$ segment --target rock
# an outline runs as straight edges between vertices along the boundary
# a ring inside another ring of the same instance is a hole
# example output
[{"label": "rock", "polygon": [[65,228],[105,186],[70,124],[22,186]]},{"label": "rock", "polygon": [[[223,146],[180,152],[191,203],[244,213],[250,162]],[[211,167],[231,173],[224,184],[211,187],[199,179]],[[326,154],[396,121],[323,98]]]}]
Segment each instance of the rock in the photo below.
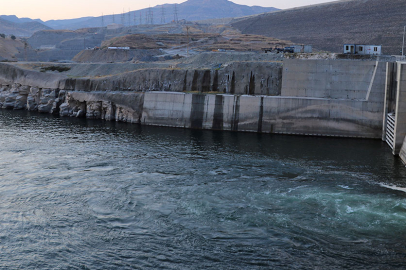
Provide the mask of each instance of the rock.
[{"label": "rock", "polygon": [[65,103],[61,104],[59,108],[59,112],[60,116],[64,117],[69,116],[70,116],[71,112],[71,108],[70,108],[68,103]]},{"label": "rock", "polygon": [[38,111],[42,113],[51,113],[53,108],[54,108],[54,103],[56,99],[57,93],[59,90],[48,89],[44,89],[41,91],[40,100],[40,104],[38,107]]},{"label": "rock", "polygon": [[86,118],[93,119],[101,119],[102,111],[102,102],[100,101],[90,101],[85,104],[87,105],[86,112]]},{"label": "rock", "polygon": [[38,105],[40,101],[40,95],[39,97],[40,89],[37,87],[31,87],[27,98],[27,109],[30,111],[34,111],[38,110]]},{"label": "rock", "polygon": [[81,110],[80,110],[76,113],[75,117],[80,118],[85,116],[86,115],[85,111]]},{"label": "rock", "polygon": [[113,103],[108,101],[103,101],[102,104],[102,110],[101,119],[103,119],[107,121],[110,121],[115,120],[115,107]]},{"label": "rock", "polygon": [[26,109],[27,105],[27,96],[25,95],[18,95],[15,100],[14,107],[15,110],[19,110]]}]

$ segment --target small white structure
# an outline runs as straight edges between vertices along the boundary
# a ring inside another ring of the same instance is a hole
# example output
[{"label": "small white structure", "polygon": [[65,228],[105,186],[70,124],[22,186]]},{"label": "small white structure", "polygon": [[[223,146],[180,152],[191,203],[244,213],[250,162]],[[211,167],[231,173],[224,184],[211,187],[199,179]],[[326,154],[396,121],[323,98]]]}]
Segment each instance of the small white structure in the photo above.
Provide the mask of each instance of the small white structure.
[{"label": "small white structure", "polygon": [[349,44],[345,44],[344,47],[344,54],[349,54],[368,55],[381,55],[382,53],[382,46],[380,45],[367,45]]},{"label": "small white structure", "polygon": [[108,47],[108,50],[130,50],[130,47]]},{"label": "small white structure", "polygon": [[41,45],[39,49],[42,50],[52,50],[56,49],[56,45]]}]

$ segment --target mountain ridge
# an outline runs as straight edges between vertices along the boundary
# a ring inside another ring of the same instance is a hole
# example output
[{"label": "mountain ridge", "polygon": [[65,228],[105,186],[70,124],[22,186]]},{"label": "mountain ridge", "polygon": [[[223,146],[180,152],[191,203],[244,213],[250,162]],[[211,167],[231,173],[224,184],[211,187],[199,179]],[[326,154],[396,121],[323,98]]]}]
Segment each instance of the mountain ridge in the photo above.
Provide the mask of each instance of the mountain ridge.
[{"label": "mountain ridge", "polygon": [[173,21],[175,17],[175,6],[177,11],[177,16],[179,20],[194,21],[234,17],[241,17],[279,10],[272,7],[249,6],[236,4],[228,0],[189,0],[180,4],[165,4],[139,10],[127,12],[123,12],[123,14],[108,15],[96,17],[87,17],[62,20],[53,20],[45,21],[44,24],[53,29],[59,29],[76,30],[82,28],[87,28],[107,26],[108,24],[117,23],[125,25],[144,24],[150,24],[147,20],[148,14],[154,14],[153,24],[167,23]]},{"label": "mountain ridge", "polygon": [[17,36],[26,37],[30,36],[34,33],[41,30],[50,30],[51,28],[39,22],[34,20],[28,21],[13,22],[8,20],[6,20],[0,17],[0,33],[2,33],[8,35],[13,35]]}]

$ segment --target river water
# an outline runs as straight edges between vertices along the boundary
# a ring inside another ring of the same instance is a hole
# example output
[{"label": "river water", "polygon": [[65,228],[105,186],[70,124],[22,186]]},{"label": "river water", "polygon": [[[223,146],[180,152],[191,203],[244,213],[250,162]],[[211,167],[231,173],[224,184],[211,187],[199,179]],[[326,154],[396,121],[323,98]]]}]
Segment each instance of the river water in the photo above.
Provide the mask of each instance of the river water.
[{"label": "river water", "polygon": [[406,170],[400,160],[392,156],[388,147],[379,140],[368,140],[288,136],[204,131],[149,127],[120,123],[61,118],[23,112],[0,110],[0,269],[406,269],[406,188]]}]

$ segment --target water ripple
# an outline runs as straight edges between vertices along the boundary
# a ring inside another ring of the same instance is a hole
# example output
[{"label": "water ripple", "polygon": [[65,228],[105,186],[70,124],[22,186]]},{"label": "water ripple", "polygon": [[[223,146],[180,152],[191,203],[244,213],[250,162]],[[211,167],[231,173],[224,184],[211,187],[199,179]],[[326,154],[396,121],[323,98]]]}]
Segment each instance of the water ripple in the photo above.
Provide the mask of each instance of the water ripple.
[{"label": "water ripple", "polygon": [[394,160],[386,146],[379,141],[261,135],[160,128],[67,118],[63,119],[23,112],[0,111],[0,253],[0,269],[298,269],[404,269],[406,253],[404,245],[406,241],[406,197],[404,193],[406,170],[402,164]]}]

